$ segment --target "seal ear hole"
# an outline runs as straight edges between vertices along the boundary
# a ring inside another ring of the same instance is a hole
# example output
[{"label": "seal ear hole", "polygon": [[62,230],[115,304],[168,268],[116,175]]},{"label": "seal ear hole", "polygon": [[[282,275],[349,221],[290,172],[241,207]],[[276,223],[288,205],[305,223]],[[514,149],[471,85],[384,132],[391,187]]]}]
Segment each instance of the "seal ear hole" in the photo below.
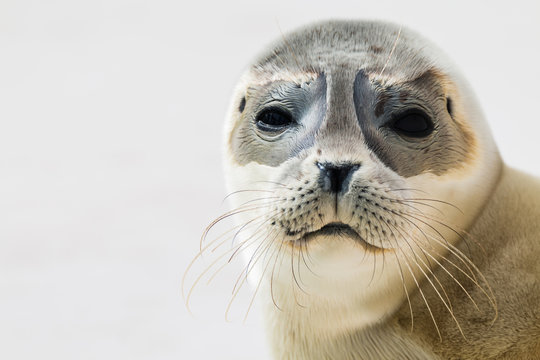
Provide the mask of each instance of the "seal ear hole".
[{"label": "seal ear hole", "polygon": [[446,99],[446,103],[447,111],[452,118],[454,116],[453,111],[453,103],[449,96]]},{"label": "seal ear hole", "polygon": [[246,98],[244,97],[246,96],[242,97],[241,102],[240,100],[239,108],[238,108],[240,113],[242,113],[244,111],[246,103]]}]

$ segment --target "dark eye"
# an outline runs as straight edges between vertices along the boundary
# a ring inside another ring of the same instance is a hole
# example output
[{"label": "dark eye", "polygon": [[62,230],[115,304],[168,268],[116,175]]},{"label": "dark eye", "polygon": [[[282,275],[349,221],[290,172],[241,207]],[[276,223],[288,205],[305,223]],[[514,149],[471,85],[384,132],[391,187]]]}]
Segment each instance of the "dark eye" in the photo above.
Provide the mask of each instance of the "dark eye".
[{"label": "dark eye", "polygon": [[414,113],[408,113],[398,117],[392,122],[391,127],[392,129],[402,135],[409,137],[419,138],[428,136],[433,130],[433,124],[429,118],[425,114],[413,112]]},{"label": "dark eye", "polygon": [[293,123],[292,115],[280,109],[267,109],[258,115],[256,119],[256,124],[259,129],[266,132],[279,132],[284,130]]}]

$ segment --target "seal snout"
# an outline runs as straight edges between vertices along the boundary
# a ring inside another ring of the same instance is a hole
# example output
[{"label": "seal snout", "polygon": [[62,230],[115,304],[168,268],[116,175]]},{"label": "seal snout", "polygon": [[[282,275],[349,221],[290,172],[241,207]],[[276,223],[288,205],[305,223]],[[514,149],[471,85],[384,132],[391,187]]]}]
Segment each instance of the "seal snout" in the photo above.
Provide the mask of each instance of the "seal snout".
[{"label": "seal snout", "polygon": [[360,168],[360,164],[346,163],[340,163],[338,164],[326,162],[325,163],[315,162],[320,171],[319,182],[322,190],[334,193],[346,192],[353,173]]}]

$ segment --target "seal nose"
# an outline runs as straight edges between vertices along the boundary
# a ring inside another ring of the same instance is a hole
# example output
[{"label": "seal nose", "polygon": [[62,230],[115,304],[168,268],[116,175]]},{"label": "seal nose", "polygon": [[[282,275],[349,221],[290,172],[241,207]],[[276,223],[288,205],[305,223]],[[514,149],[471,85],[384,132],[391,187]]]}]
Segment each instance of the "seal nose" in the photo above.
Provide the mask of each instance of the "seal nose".
[{"label": "seal nose", "polygon": [[344,163],[337,164],[329,163],[322,163],[316,162],[317,167],[320,169],[320,175],[319,180],[322,189],[333,193],[346,192],[351,176],[360,166],[360,164]]}]

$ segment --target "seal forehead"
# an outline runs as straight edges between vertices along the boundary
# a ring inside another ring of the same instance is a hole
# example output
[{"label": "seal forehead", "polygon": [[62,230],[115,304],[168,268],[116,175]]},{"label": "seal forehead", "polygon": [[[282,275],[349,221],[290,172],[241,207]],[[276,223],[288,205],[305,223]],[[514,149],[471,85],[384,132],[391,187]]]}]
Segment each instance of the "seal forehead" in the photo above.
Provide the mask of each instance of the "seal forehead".
[{"label": "seal forehead", "polygon": [[342,71],[346,69],[363,70],[367,73],[381,73],[384,67],[384,75],[388,78],[396,78],[402,80],[409,80],[417,77],[424,72],[435,66],[435,61],[431,59],[430,49],[415,33],[395,25],[377,22],[358,22],[334,21],[312,25],[299,30],[281,38],[265,53],[254,63],[251,69],[253,73],[263,77],[280,72],[294,72],[329,73]]}]

